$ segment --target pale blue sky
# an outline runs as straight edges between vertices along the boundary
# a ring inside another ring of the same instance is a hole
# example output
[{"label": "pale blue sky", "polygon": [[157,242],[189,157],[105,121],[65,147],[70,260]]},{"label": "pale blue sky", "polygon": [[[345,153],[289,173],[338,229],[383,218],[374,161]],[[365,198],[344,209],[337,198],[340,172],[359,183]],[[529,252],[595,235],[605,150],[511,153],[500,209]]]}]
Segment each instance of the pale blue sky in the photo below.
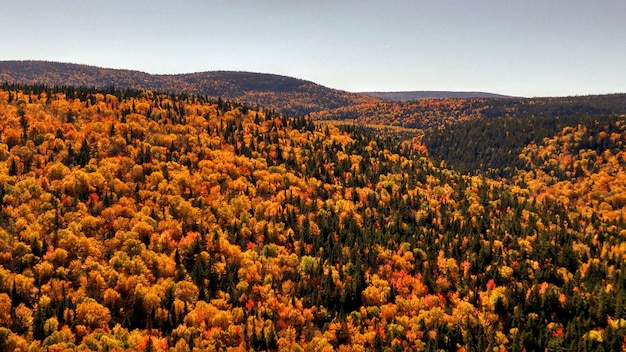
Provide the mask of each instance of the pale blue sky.
[{"label": "pale blue sky", "polygon": [[132,69],[153,73],[181,73],[216,70],[238,70],[281,74],[309,80],[331,87],[351,91],[449,90],[482,91],[523,96],[571,95],[626,92],[626,0],[538,0],[508,1],[504,0],[358,1],[238,0],[216,1],[109,0],[105,1],[65,0],[31,0],[4,2],[0,24],[0,60],[31,59],[70,62],[107,67]]}]

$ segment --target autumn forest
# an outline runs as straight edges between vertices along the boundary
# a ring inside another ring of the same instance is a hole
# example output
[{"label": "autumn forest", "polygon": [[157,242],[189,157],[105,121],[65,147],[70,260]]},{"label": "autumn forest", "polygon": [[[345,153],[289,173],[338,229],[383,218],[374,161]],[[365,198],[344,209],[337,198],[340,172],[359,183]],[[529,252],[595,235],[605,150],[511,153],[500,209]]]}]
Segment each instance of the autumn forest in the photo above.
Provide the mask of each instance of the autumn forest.
[{"label": "autumn forest", "polygon": [[291,117],[273,108],[199,94],[166,93],[155,90],[4,84],[0,90],[0,346],[6,351],[253,351],[626,351],[626,112],[624,95],[579,98],[572,103],[560,100],[442,99],[399,103],[372,101]]}]

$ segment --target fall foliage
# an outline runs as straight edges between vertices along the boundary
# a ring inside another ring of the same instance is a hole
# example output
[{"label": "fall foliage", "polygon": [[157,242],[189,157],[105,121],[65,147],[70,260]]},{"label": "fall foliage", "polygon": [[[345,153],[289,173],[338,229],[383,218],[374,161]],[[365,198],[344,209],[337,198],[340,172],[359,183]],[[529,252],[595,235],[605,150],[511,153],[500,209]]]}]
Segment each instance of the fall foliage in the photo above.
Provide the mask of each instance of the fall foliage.
[{"label": "fall foliage", "polygon": [[138,71],[103,68],[85,65],[42,61],[0,61],[0,83],[4,82],[35,85],[87,87],[95,87],[107,92],[112,86],[121,89],[148,89],[185,94],[206,95],[243,103],[249,106],[261,106],[265,109],[272,110],[291,116],[302,116],[312,112],[337,108],[350,105],[376,102],[380,99],[325,87],[312,82],[280,75],[232,71],[215,71],[170,75],[155,75]]},{"label": "fall foliage", "polygon": [[[626,113],[626,94],[610,94],[577,97],[541,98],[444,98],[436,99],[432,98],[406,101],[383,102],[369,101],[346,105],[331,109],[323,108],[311,113],[311,117],[317,120],[344,120],[356,122],[360,124],[373,124],[423,129],[437,129],[454,126],[459,122],[463,122],[471,128],[483,127],[494,119],[505,118],[515,118],[513,124],[532,118],[536,119],[545,118],[553,122],[563,118],[576,118]],[[433,136],[434,139],[446,135],[450,132],[444,128],[444,132]],[[489,122],[474,122],[480,119],[485,119]],[[448,143],[444,144],[451,148],[455,146]],[[486,142],[483,140],[475,140],[476,143]],[[498,132],[498,129],[490,129],[491,132]],[[553,131],[556,126],[551,126]],[[481,130],[476,132],[485,132]]]},{"label": "fall foliage", "polygon": [[[626,345],[626,257],[624,117],[617,117],[597,126],[579,125],[556,129],[550,137],[525,145],[518,156],[526,167],[508,178],[492,179],[483,175],[462,174],[432,161],[419,139],[405,140],[356,125],[315,124],[309,117],[289,118],[276,112],[200,95],[173,95],[153,91],[5,85],[0,92],[0,341],[4,350],[188,351],[193,350],[393,351],[480,350],[620,350]],[[460,102],[440,101],[442,108],[455,108]]]}]

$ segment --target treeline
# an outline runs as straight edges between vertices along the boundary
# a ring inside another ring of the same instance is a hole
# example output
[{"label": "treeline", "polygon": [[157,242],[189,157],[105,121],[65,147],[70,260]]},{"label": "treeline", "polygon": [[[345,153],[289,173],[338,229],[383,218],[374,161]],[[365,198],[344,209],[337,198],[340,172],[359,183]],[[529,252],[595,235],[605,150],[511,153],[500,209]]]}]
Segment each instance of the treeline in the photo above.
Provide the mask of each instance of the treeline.
[{"label": "treeline", "polygon": [[593,95],[581,96],[510,99],[489,99],[487,106],[482,112],[485,117],[489,118],[513,116],[522,117],[562,117],[586,115],[599,115],[622,114],[626,113],[626,94],[608,94],[604,95]]}]

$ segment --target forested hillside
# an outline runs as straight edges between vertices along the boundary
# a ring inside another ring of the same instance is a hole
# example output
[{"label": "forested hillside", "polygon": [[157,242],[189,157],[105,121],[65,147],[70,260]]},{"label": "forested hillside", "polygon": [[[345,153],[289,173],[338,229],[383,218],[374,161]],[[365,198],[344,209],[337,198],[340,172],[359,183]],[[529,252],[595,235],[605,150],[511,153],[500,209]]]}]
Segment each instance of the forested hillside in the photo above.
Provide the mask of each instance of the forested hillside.
[{"label": "forested hillside", "polygon": [[509,117],[521,118],[542,117],[563,118],[581,116],[590,116],[616,114],[626,114],[626,94],[603,95],[550,98],[518,98],[496,99],[475,98],[463,99],[426,99],[410,101],[371,103],[343,106],[335,109],[319,111],[311,114],[314,119],[327,120],[347,120],[362,124],[379,124],[423,129],[436,128],[441,126],[475,119]]},{"label": "forested hillside", "polygon": [[611,144],[613,150],[620,149],[609,142],[610,138],[606,136],[614,132],[616,122],[624,119],[623,115],[597,115],[589,114],[570,116],[511,117],[488,119],[477,119],[444,126],[426,131],[423,141],[428,149],[430,155],[436,162],[444,161],[450,166],[463,173],[481,173],[496,177],[510,177],[516,174],[517,170],[532,170],[537,166],[529,163],[519,155],[529,143],[542,143],[544,139],[552,137],[566,127],[585,126],[585,137],[583,141],[570,147],[579,149],[567,151],[576,155],[580,150],[591,149],[601,155]]},{"label": "forested hillside", "polygon": [[225,71],[216,71],[169,75],[155,75],[137,71],[101,68],[92,66],[64,63],[37,61],[0,61],[0,83],[17,83],[34,85],[92,87],[103,89],[114,87],[121,89],[150,89],[173,93],[204,95],[216,98],[220,97],[254,106],[260,106],[296,117],[320,110],[334,109],[343,106],[376,102],[378,98],[327,88],[309,81],[278,75],[258,73]]},{"label": "forested hillside", "polygon": [[260,350],[323,351],[428,351],[545,350],[614,351],[626,349],[626,276],[625,121],[619,117],[591,127],[585,122],[523,147],[519,153],[525,169],[505,181],[461,174],[429,160],[427,147],[416,139],[403,142],[358,126],[342,127],[282,115],[200,95],[173,95],[149,91],[5,86],[0,93],[0,343],[5,351],[96,351],[237,351]]}]

